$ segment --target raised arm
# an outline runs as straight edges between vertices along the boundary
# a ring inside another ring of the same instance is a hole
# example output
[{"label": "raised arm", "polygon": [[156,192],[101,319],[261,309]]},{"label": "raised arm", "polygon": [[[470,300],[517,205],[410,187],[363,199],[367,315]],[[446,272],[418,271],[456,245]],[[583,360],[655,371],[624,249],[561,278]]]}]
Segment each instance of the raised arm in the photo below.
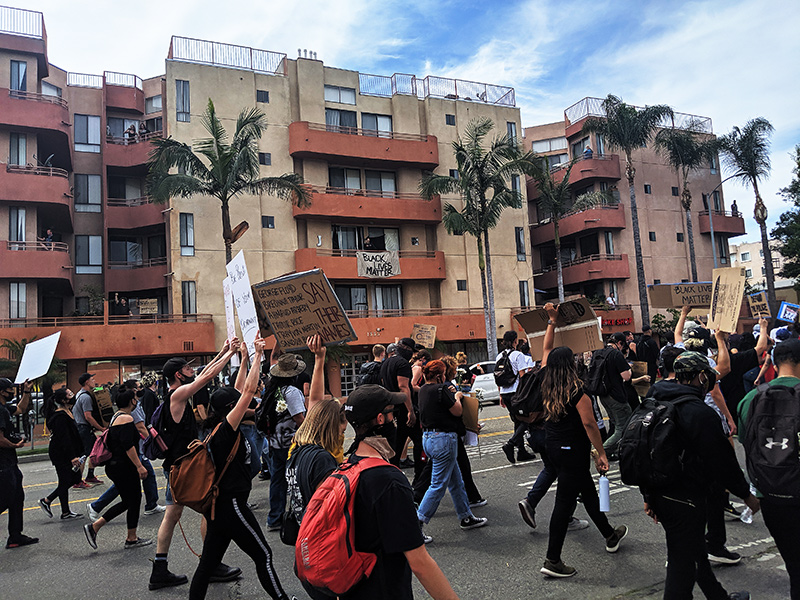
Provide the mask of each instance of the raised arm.
[{"label": "raised arm", "polygon": [[720,380],[731,372],[730,355],[727,348],[727,334],[720,331],[716,331],[715,336],[718,348],[718,352],[716,370],[718,371]]},{"label": "raised arm", "polygon": [[308,409],[318,402],[322,400],[324,396],[324,378],[326,349],[319,335],[314,335],[307,338],[307,345],[310,351],[314,354],[315,362],[308,397]]},{"label": "raised arm", "polygon": [[674,344],[677,345],[682,343],[683,339],[682,335],[686,319],[691,309],[689,306],[682,306],[681,314],[676,325],[674,332]]},{"label": "raised arm", "polygon": [[[249,360],[249,356],[245,345],[241,344],[240,347],[240,367],[237,373],[237,377],[234,386],[240,393],[243,391],[248,373]],[[260,365],[258,365],[258,366],[260,370]]]},{"label": "raised arm", "polygon": [[545,367],[547,362],[547,357],[552,350],[554,345],[554,341],[555,323],[558,316],[558,312],[556,306],[552,303],[546,303],[544,308],[548,315],[548,322],[543,341],[543,355],[540,366]]},{"label": "raised arm", "polygon": [[179,387],[173,392],[172,400],[176,402],[185,401],[199,390],[209,383],[212,379],[218,375],[234,353],[238,351],[239,345],[238,337],[230,341],[226,340],[223,350],[218,359],[210,362],[196,378],[193,382]]},{"label": "raised arm", "polygon": [[[236,405],[228,414],[226,418],[228,422],[234,430],[237,430],[253,397],[258,387],[260,375],[260,366],[265,346],[264,340],[260,338],[256,338],[254,342],[255,348],[254,363],[250,368],[244,383],[240,398]],[[240,371],[245,369],[245,365],[243,362]]]},{"label": "raised arm", "polygon": [[759,319],[760,330],[755,349],[758,356],[759,363],[762,363],[764,359],[764,353],[767,351],[769,338],[769,324],[767,319],[763,318]]}]

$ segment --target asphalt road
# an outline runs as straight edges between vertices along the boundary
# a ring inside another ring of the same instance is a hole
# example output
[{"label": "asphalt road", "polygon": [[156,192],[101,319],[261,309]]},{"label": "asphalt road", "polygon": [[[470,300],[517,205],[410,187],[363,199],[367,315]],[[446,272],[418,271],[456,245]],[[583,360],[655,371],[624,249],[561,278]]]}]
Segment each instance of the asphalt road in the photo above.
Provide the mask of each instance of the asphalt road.
[{"label": "asphalt road", "polygon": [[[542,466],[539,460],[510,466],[499,447],[510,434],[510,423],[503,408],[485,407],[480,418],[486,424],[479,448],[469,449],[477,485],[489,503],[473,512],[489,518],[489,526],[474,531],[461,531],[448,494],[426,530],[435,540],[427,547],[462,599],[496,598],[506,600],[537,598],[565,599],[662,598],[666,551],[663,531],[643,514],[640,493],[621,484],[614,462],[611,471],[611,525],[627,524],[631,531],[616,554],[605,553],[603,536],[593,527],[568,534],[562,558],[579,571],[575,577],[564,580],[545,579],[539,572],[545,555],[549,517],[554,499],[555,485],[536,511],[540,527],[533,531],[521,520],[516,503],[525,495]],[[97,552],[88,547],[81,528],[87,519],[63,522],[47,518],[38,506],[38,499],[55,488],[55,472],[49,462],[23,463],[25,491],[25,533],[42,539],[38,545],[9,551],[0,546],[0,581],[3,599],[92,599],[185,598],[188,594],[188,585],[150,593],[146,587],[156,546],[124,551],[125,524],[122,516],[100,531]],[[744,555],[740,565],[715,567],[716,574],[728,591],[748,589],[756,599],[788,599],[788,577],[777,550],[759,514],[750,526],[733,519],[727,521],[728,547]],[[237,582],[211,585],[208,599],[267,597],[259,586],[251,560],[232,545],[226,556],[226,563],[243,567],[244,577]],[[277,533],[266,533],[284,589],[300,598],[307,598],[292,572],[293,548],[282,545]],[[177,529],[170,554],[170,570],[191,575],[197,563]],[[106,486],[71,491],[72,510],[86,514],[86,503],[99,496]],[[200,552],[199,517],[187,509],[182,522],[190,545]],[[268,483],[255,480],[251,501],[259,503],[256,514],[262,523],[266,520]],[[160,516],[141,516],[139,537],[155,537],[160,521]],[[5,540],[7,517],[0,515],[0,532]],[[415,596],[428,597],[415,579]],[[587,518],[579,504],[577,516]]]}]

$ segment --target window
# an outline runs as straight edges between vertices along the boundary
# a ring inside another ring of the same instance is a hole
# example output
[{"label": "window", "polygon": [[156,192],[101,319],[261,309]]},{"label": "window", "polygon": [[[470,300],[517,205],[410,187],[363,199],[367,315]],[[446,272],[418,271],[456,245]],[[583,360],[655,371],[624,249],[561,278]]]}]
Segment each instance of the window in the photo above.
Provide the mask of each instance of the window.
[{"label": "window", "polygon": [[515,122],[507,122],[507,136],[513,143],[517,143],[517,128]]},{"label": "window", "polygon": [[456,122],[455,115],[451,114],[445,114],[445,121],[446,125],[451,126],[455,126]]},{"label": "window", "polygon": [[194,256],[195,252],[194,247],[194,222],[192,213],[180,213],[179,219],[181,256]]},{"label": "window", "polygon": [[75,151],[98,153],[100,152],[100,116],[88,115],[74,114],[74,125],[75,147]]},{"label": "window", "polygon": [[76,266],[75,272],[79,274],[102,274],[102,236],[82,235],[75,235],[75,242]]},{"label": "window", "polygon": [[345,285],[335,284],[334,291],[342,304],[345,311],[368,311],[367,294],[367,290],[366,286],[352,285]]},{"label": "window", "polygon": [[11,74],[10,91],[27,91],[27,63],[23,61],[10,60]]},{"label": "window", "polygon": [[654,285],[658,285],[661,284],[661,280],[659,279],[654,279]]},{"label": "window", "polygon": [[261,219],[262,221],[262,228],[274,229],[275,225],[274,216],[262,215]]},{"label": "window", "polygon": [[356,103],[356,96],[355,89],[351,88],[329,85],[324,85],[324,97],[325,101],[332,102],[355,105]]},{"label": "window", "polygon": [[392,117],[388,115],[362,113],[362,124],[363,134],[375,137],[383,137],[392,138]]},{"label": "window", "polygon": [[189,81],[183,80],[176,80],[176,118],[178,122],[190,122],[190,85]]},{"label": "window", "polygon": [[[9,207],[9,241],[16,242],[26,242],[26,209],[17,207]],[[24,249],[24,245],[18,245],[10,245],[10,249]]]},{"label": "window", "polygon": [[714,211],[716,212],[720,212],[722,211],[721,200],[719,191],[714,191],[713,194],[713,199]]},{"label": "window", "polygon": [[10,317],[12,319],[22,319],[27,317],[26,288],[26,283],[20,282],[11,282],[9,291]]},{"label": "window", "polygon": [[336,250],[363,250],[363,228],[355,226],[348,226],[332,225],[332,248]]},{"label": "window", "polygon": [[647,194],[652,194],[652,189],[651,184],[644,184],[644,193]]},{"label": "window", "polygon": [[651,231],[650,233],[649,231],[649,241],[654,242],[656,241],[656,232]]},{"label": "window", "polygon": [[710,159],[709,163],[710,173],[715,175],[718,171],[717,162],[717,158],[718,157],[714,156]]},{"label": "window", "polygon": [[398,311],[403,309],[402,296],[402,289],[400,285],[376,285],[374,291],[375,303],[375,307],[377,311],[386,310]]},{"label": "window", "polygon": [[74,200],[76,212],[101,212],[101,202],[102,198],[101,189],[101,175],[78,174],[74,174]]},{"label": "window", "polygon": [[129,237],[116,237],[109,240],[109,252],[108,259],[110,263],[123,263],[131,265],[141,265],[143,257],[143,246],[137,238]]},{"label": "window", "polygon": [[63,92],[62,88],[61,88],[43,80],[41,83],[42,87],[42,94],[44,95],[53,96],[61,98]]},{"label": "window", "polygon": [[261,165],[270,166],[271,164],[271,153],[265,153],[259,152],[258,154],[259,164]]},{"label": "window", "polygon": [[13,132],[10,135],[9,165],[25,166],[27,163],[27,141],[26,134]]},{"label": "window", "polygon": [[742,252],[741,255],[741,261],[744,262],[748,262],[751,260],[751,256],[750,252]]},{"label": "window", "polygon": [[525,261],[526,259],[525,236],[523,227],[515,227],[515,236],[517,259],[519,261]]},{"label": "window", "polygon": [[166,258],[166,238],[164,235],[148,236],[148,255],[150,259],[159,258]]},{"label": "window", "polygon": [[749,268],[745,270],[746,279],[747,278],[751,278],[753,274],[752,269]]},{"label": "window", "polygon": [[679,188],[674,186],[672,186],[671,189],[671,194],[676,197],[680,195]]},{"label": "window", "polygon": [[457,287],[457,291],[467,291],[467,280],[456,280]]},{"label": "window", "polygon": [[614,253],[613,233],[610,231],[605,231],[604,233],[605,251],[607,255],[613,255]]},{"label": "window", "polygon": [[357,135],[357,116],[355,111],[351,111],[326,108],[325,112],[326,120],[326,127],[328,131]]},{"label": "window", "polygon": [[526,307],[530,306],[530,301],[528,281],[522,279],[519,283],[519,289],[520,307]]},{"label": "window", "polygon": [[520,176],[517,174],[515,174],[511,176],[511,190],[517,193],[520,193]]},{"label": "window", "polygon": [[766,269],[765,267],[761,267],[761,272],[762,276],[766,275]]},{"label": "window", "polygon": [[449,172],[449,176],[454,179],[458,180],[459,178],[459,173],[458,169],[450,169]]},{"label": "window", "polygon": [[145,125],[149,133],[150,132],[161,132],[163,128],[163,117],[156,117],[154,118],[148,119],[145,121]]},{"label": "window", "polygon": [[568,156],[565,152],[564,154],[551,155],[546,158],[548,165],[547,165],[550,170],[564,163],[568,163]]},{"label": "window", "polygon": [[728,241],[725,237],[721,236],[716,238],[717,242],[718,249],[719,261],[722,264],[728,264]]},{"label": "window", "polygon": [[572,144],[572,158],[578,158],[583,157],[583,153],[586,146],[589,145],[589,139],[590,138],[586,137],[578,142]]},{"label": "window", "polygon": [[561,150],[565,150],[568,146],[567,141],[565,137],[561,137],[557,138],[554,138],[536,141],[532,141],[532,148],[535,152],[540,153]]},{"label": "window", "polygon": [[131,119],[116,117],[107,117],[107,134],[108,134],[114,137],[123,137],[127,138],[129,136],[125,136],[125,133],[132,125],[137,132],[139,128],[139,121],[135,119]]},{"label": "window", "polygon": [[145,113],[150,114],[162,111],[162,95],[157,95],[145,99]]},{"label": "window", "polygon": [[386,172],[372,171],[366,170],[365,174],[366,190],[368,190],[368,195],[373,196],[394,197],[396,190],[396,176],[394,172]]},{"label": "window", "polygon": [[759,255],[762,259],[764,256],[764,254],[763,249],[760,249],[759,251]]},{"label": "window", "polygon": [[197,314],[196,293],[196,281],[181,281],[182,295],[182,310],[183,314]]},{"label": "window", "polygon": [[411,245],[414,246],[419,246],[419,237],[411,237]]},{"label": "window", "polygon": [[256,93],[256,102],[261,103],[269,103],[269,91],[263,90],[257,90]]},{"label": "window", "polygon": [[684,233],[680,232],[679,232],[676,234],[677,242],[684,242]]},{"label": "window", "polygon": [[596,147],[597,154],[601,156],[605,154],[605,143],[604,136],[598,133],[596,136],[597,149]]},{"label": "window", "polygon": [[329,187],[334,188],[348,190],[359,190],[361,187],[361,174],[359,170],[355,169],[349,169],[337,167],[329,167]]}]

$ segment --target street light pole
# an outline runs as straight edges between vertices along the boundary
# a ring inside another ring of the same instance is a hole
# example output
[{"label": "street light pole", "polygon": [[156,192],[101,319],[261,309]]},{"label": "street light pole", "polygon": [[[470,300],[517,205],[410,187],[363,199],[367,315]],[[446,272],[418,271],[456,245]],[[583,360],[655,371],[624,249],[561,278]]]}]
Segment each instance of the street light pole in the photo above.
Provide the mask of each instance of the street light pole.
[{"label": "street light pole", "polygon": [[712,253],[714,268],[718,268],[718,263],[715,242],[715,238],[713,220],[713,213],[714,211],[712,205],[713,197],[713,193],[719,189],[725,181],[740,175],[740,173],[736,173],[736,174],[729,176],[722,180],[720,182],[707,196],[707,201],[712,249]]}]

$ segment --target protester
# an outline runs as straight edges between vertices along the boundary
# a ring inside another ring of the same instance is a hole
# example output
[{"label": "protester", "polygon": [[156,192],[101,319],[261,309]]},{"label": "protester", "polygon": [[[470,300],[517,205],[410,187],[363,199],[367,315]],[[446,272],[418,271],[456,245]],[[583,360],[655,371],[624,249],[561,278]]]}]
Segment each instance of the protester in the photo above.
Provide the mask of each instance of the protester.
[{"label": "protester", "polygon": [[605,349],[599,350],[593,355],[592,362],[603,359],[605,363],[605,381],[607,393],[598,398],[608,414],[613,431],[603,444],[605,452],[614,459],[616,455],[617,447],[625,424],[631,416],[632,412],[625,390],[624,383],[630,380],[632,373],[631,369],[622,352],[627,346],[626,336],[621,333],[614,333],[610,337]]},{"label": "protester", "polygon": [[[94,389],[98,386],[93,376],[96,374],[84,373],[78,379],[81,389],[77,394],[72,410],[77,428],[84,446],[84,454],[88,456],[91,452],[96,439],[95,431],[102,432],[106,428],[102,421],[94,394]],[[102,484],[103,482],[95,476],[94,465],[88,464],[87,474],[84,480],[77,482],[74,487],[80,489]]]},{"label": "protester", "polygon": [[55,468],[58,480],[57,488],[47,496],[38,500],[41,508],[49,518],[53,517],[51,504],[57,497],[60,502],[62,520],[83,518],[81,514],[72,512],[69,505],[69,490],[80,478],[81,457],[83,452],[83,444],[74,421],[71,408],[75,396],[68,388],[62,388],[54,391],[50,399],[50,407],[47,411],[46,418],[46,426],[50,433],[48,452],[51,462]]},{"label": "protester", "polygon": [[[502,350],[495,360],[495,364],[506,356],[509,361],[515,377],[512,383],[506,386],[499,386],[500,404],[509,411],[509,416],[514,425],[514,432],[509,440],[503,445],[502,449],[510,463],[514,464],[517,460],[522,461],[532,460],[535,456],[529,453],[524,446],[527,424],[517,418],[511,408],[510,402],[519,385],[520,375],[525,373],[529,366],[525,357],[516,347],[519,340],[516,331],[511,330],[504,333],[502,343]],[[517,452],[516,458],[514,452],[515,448]]]},{"label": "protester", "polygon": [[392,392],[401,392],[405,394],[407,399],[403,406],[396,408],[396,439],[392,441],[394,453],[390,462],[395,465],[399,465],[400,457],[407,438],[411,437],[414,444],[414,479],[418,477],[424,465],[421,458],[422,444],[421,428],[415,426],[417,419],[416,411],[413,404],[411,387],[412,373],[411,360],[416,346],[414,340],[410,338],[402,338],[395,344],[394,354],[389,353],[389,357],[383,361],[381,368],[381,379],[383,387]]},{"label": "protester", "polygon": [[637,355],[639,360],[647,363],[647,374],[651,383],[656,381],[657,375],[659,353],[660,349],[658,343],[652,338],[652,329],[649,324],[642,327],[642,335],[637,347]]},{"label": "protester", "polygon": [[[746,394],[743,375],[750,370],[758,368],[763,363],[769,337],[767,333],[769,322],[765,319],[760,319],[760,333],[755,348],[746,350],[733,347],[733,342],[730,351],[730,373],[720,379],[720,388],[729,412],[735,417],[737,413],[737,408]],[[734,349],[739,350],[733,353]]]},{"label": "protester", "polygon": [[139,397],[139,404],[145,416],[145,425],[151,425],[153,413],[160,403],[160,400],[157,393],[158,379],[154,372],[149,372],[144,374],[141,380],[141,393],[137,390],[137,397]]},{"label": "protester", "polygon": [[363,363],[356,378],[356,386],[367,384],[380,384],[380,372],[381,364],[386,357],[386,348],[380,344],[375,344],[372,349],[373,360]]}]

